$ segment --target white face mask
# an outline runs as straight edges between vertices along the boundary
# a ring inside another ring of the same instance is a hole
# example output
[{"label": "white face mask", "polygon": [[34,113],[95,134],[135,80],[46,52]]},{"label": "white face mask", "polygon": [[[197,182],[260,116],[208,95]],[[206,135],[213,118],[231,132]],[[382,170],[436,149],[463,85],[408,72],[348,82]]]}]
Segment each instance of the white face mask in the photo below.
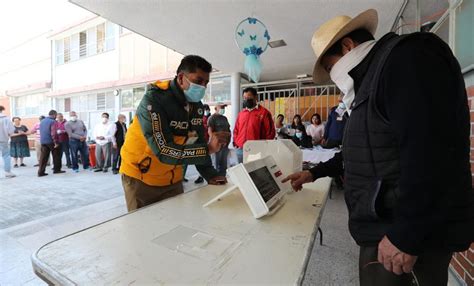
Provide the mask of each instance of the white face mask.
[{"label": "white face mask", "polygon": [[77,116],[72,116],[71,115],[70,120],[74,122],[77,121]]},{"label": "white face mask", "polygon": [[373,47],[376,41],[372,40],[363,43],[359,45],[350,51],[339,60],[332,68],[330,74],[332,80],[341,91],[344,95],[342,100],[347,108],[349,115],[350,115],[352,103],[354,99],[355,95],[354,86],[354,82],[352,78],[348,73],[355,67],[362,62],[362,61],[367,55]]},{"label": "white face mask", "polygon": [[107,123],[108,122],[108,118],[103,117],[102,120],[103,123]]}]

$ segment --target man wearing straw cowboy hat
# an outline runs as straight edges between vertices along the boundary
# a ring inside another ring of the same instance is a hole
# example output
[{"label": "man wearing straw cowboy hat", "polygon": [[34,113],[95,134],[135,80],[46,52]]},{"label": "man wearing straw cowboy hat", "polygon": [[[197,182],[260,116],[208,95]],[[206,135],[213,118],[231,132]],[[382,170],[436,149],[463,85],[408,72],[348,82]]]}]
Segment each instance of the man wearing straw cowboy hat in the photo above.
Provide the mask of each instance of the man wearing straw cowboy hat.
[{"label": "man wearing straw cowboy hat", "polygon": [[[453,252],[466,250],[474,239],[474,193],[471,188],[472,183],[469,159],[470,121],[464,82],[459,65],[448,46],[436,36],[430,33],[417,33],[400,36],[390,32],[377,41],[373,37],[377,24],[377,14],[375,10],[367,10],[356,17],[338,16],[324,23],[313,35],[312,46],[317,58],[312,79],[318,84],[332,80],[342,92],[348,118],[344,135],[342,154],[309,170],[290,175],[284,181],[290,180],[294,190],[301,190],[302,184],[326,176],[336,176],[344,172],[345,180],[345,198],[349,213],[349,229],[352,236],[360,247],[359,272],[361,285],[447,285],[447,270]],[[449,140],[439,140],[439,129],[449,132]]]}]

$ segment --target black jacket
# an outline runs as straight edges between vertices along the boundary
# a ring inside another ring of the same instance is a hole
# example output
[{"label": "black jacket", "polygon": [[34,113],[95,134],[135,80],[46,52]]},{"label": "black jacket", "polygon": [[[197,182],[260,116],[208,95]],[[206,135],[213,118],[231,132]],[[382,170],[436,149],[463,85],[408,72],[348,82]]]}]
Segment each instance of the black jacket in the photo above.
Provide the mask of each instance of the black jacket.
[{"label": "black jacket", "polygon": [[[469,160],[469,151],[470,121],[464,82],[457,62],[448,47],[436,36],[426,33],[418,33],[409,37],[394,48],[388,58],[382,71],[377,90],[377,106],[381,116],[391,125],[391,133],[398,142],[399,161],[398,195],[396,199],[393,218],[385,234],[393,244],[406,253],[417,255],[427,248],[446,248],[452,251],[466,250],[474,239],[474,199]],[[342,157],[340,154],[327,162],[320,164],[311,170],[314,178],[340,175],[343,171]],[[377,50],[384,48],[376,45],[366,58],[349,73],[354,80],[357,101],[357,92],[368,69],[375,64],[372,60]],[[376,245],[378,241],[364,242],[365,245]]]},{"label": "black jacket", "polygon": [[114,135],[115,136],[117,145],[122,146],[125,140],[125,132],[127,131],[127,127],[125,123],[123,123],[123,125],[118,121],[115,122],[116,127],[116,131]]}]

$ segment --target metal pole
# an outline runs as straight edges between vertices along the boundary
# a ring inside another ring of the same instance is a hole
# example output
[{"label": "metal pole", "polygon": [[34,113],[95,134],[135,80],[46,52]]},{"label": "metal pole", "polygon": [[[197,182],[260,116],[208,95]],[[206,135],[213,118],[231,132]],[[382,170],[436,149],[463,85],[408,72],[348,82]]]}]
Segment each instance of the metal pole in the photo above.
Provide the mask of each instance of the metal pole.
[{"label": "metal pole", "polygon": [[230,88],[231,102],[231,109],[232,111],[230,119],[229,117],[229,122],[231,126],[231,130],[235,129],[234,128],[238,113],[240,112],[241,104],[241,94],[240,96],[241,90],[240,84],[241,82],[241,77],[240,73],[236,72],[231,74],[231,84]]}]

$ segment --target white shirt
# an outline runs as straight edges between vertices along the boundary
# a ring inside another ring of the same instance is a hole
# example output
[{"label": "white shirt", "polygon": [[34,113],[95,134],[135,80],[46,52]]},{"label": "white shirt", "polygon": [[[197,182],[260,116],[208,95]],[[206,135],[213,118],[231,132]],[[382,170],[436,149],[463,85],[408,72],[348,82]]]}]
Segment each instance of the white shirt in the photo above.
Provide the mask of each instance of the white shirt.
[{"label": "white shirt", "polygon": [[[114,135],[116,131],[116,125],[113,123],[106,122],[108,123],[99,123],[95,126],[94,131],[94,139],[96,143],[102,146],[107,144],[107,143],[111,142],[115,145],[115,137]],[[106,139],[97,139],[97,137],[99,137],[102,136]]]},{"label": "white shirt", "polygon": [[319,142],[324,136],[324,125],[322,124],[315,126],[314,124],[310,124],[307,128],[306,131],[307,135],[311,136],[314,142]]}]

